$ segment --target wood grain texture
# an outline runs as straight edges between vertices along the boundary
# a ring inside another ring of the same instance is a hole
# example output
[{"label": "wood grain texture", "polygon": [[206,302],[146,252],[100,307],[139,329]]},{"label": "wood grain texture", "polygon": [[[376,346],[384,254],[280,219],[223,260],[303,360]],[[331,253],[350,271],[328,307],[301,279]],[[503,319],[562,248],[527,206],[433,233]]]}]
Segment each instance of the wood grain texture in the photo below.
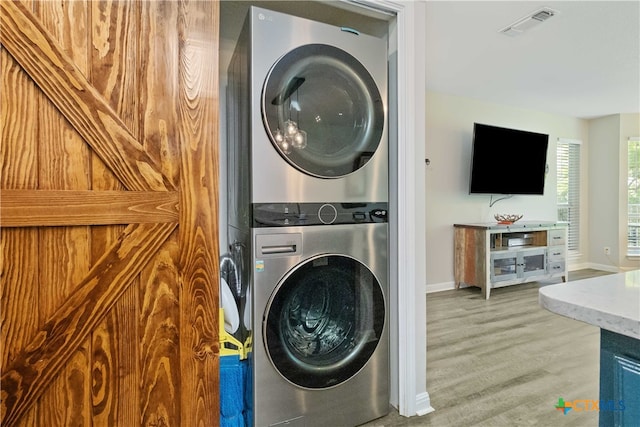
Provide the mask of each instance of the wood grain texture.
[{"label": "wood grain texture", "polygon": [[138,21],[140,2],[128,0],[120,1],[93,1],[89,3],[91,24],[89,35],[91,42],[91,73],[90,78],[92,86],[97,90],[134,136],[138,136],[140,127],[139,102],[139,96],[141,83],[138,78],[138,70],[143,64],[139,57],[138,48],[140,34]]},{"label": "wood grain texture", "polygon": [[535,246],[547,246],[548,242],[547,236],[548,232],[546,231],[538,231],[532,233],[533,243],[531,243]]},{"label": "wood grain texture", "polygon": [[139,310],[137,309],[139,280],[135,279],[129,288],[124,291],[123,295],[106,315],[104,320],[93,330],[91,340],[91,397],[92,419],[94,425],[103,426],[135,426],[140,425],[139,415],[138,394],[139,386],[138,381],[139,375],[138,328]]},{"label": "wood grain texture", "polygon": [[0,234],[1,263],[0,272],[0,308],[2,324],[0,329],[1,345],[0,344],[2,366],[5,367],[35,335],[39,324],[39,314],[37,310],[29,309],[25,310],[25,307],[37,307],[39,298],[38,277],[38,234],[36,229],[19,229],[3,230]]},{"label": "wood grain texture", "polygon": [[174,229],[176,224],[142,224],[128,227],[119,240],[103,258],[96,263],[88,274],[59,309],[40,329],[36,336],[3,372],[1,379],[2,413],[2,424],[11,425],[18,420],[30,405],[42,392],[44,387],[58,374],[75,350],[89,335],[91,331],[100,321],[131,282],[131,280],[150,259]]},{"label": "wood grain texture", "polygon": [[179,195],[175,192],[142,192],[108,191],[38,190],[1,190],[0,223],[3,227],[57,226],[72,225],[98,225],[144,223],[177,222]]},{"label": "wood grain texture", "polygon": [[[128,343],[140,343],[140,291],[141,281],[138,276],[94,332],[92,345],[92,406],[94,423],[100,425],[113,425],[134,426],[140,424],[140,374],[142,363],[140,357],[140,345],[132,345]],[[137,70],[140,65],[138,49],[139,13],[140,1],[104,1],[91,3],[91,82],[136,137],[140,140],[139,99],[140,87],[143,83],[137,77]],[[94,153],[93,176],[93,188],[103,190],[118,189],[120,184],[113,174]],[[92,258],[96,260],[104,249],[116,239],[120,226],[92,227],[93,233]],[[124,394],[128,399],[121,399]]]},{"label": "wood grain texture", "polygon": [[477,259],[484,260],[484,256],[486,244],[485,234],[485,230],[469,227],[454,227],[454,274],[456,287],[463,283],[477,286],[484,288],[485,284],[486,270],[486,265],[482,262],[476,262]]},{"label": "wood grain texture", "polygon": [[146,153],[140,144],[109,105],[61,49],[56,41],[50,37],[37,19],[27,10],[18,3],[9,1],[0,3],[1,43],[20,64],[52,102],[129,190],[173,190],[173,185],[158,172],[154,162]]},{"label": "wood grain texture", "polygon": [[[41,319],[38,307],[40,295],[38,252],[39,230],[32,228],[27,229],[0,230],[0,247],[2,251],[0,265],[0,341],[2,370],[35,335],[40,324]],[[34,99],[38,94],[38,90],[26,73],[4,48],[0,48],[0,73],[1,77],[0,98],[0,142],[1,164],[0,187],[7,189],[36,189],[38,185],[38,109]],[[25,427],[36,425],[38,409],[35,405],[27,411],[20,424]]]},{"label": "wood grain texture", "polygon": [[181,1],[179,10],[180,46],[179,134],[181,139],[180,172],[181,191],[180,250],[181,280],[183,287],[181,310],[182,338],[181,342],[182,390],[182,425],[217,425],[219,421],[219,348],[216,315],[219,309],[218,227],[217,216],[209,213],[218,211],[218,143],[217,139],[219,118],[217,107],[219,103],[218,64],[219,2],[190,3]]},{"label": "wood grain texture", "polygon": [[[38,190],[66,190],[85,191],[90,189],[90,148],[50,100],[40,91],[36,100],[38,104],[38,140],[48,142],[39,144],[39,159]],[[87,256],[89,245],[89,227],[72,225],[74,226],[40,228],[39,245],[39,283],[56,283],[56,286],[47,286],[46,291],[40,292],[39,309],[43,319],[49,319],[74,291],[77,285],[89,272],[90,262]],[[38,419],[41,424],[90,426],[89,400],[90,378],[87,370],[89,341],[84,340],[68,359],[64,367],[46,388],[38,403]],[[34,3],[34,16],[57,43],[61,50],[77,68],[80,73],[86,74],[88,70],[87,42],[84,33],[87,17],[85,0],[67,3],[55,0]]]},{"label": "wood grain texture", "polygon": [[[2,232],[0,237],[2,334],[2,425],[38,426],[97,425],[217,425],[218,421],[218,213],[217,189],[218,161],[217,2],[50,0],[25,0],[26,8],[14,2],[0,2],[0,56],[2,72],[2,194]],[[25,299],[34,304],[32,312],[24,311]],[[124,222],[142,224],[130,227],[121,236]]]},{"label": "wood grain texture", "polygon": [[175,426],[184,425],[180,419],[181,399],[180,393],[184,392],[179,360],[180,343],[182,339],[178,314],[181,301],[180,289],[175,280],[179,275],[179,269],[175,262],[179,249],[175,239],[169,238],[152,262],[142,272],[141,281],[144,285],[140,290],[141,309],[140,340],[140,357],[143,362],[140,377],[140,411],[141,425]]},{"label": "wood grain texture", "polygon": [[140,66],[138,71],[139,77],[140,136],[148,153],[158,164],[165,176],[178,186],[180,165],[181,145],[184,141],[179,140],[178,125],[178,95],[181,63],[179,57],[178,2],[166,1],[142,2],[140,15],[139,48]]},{"label": "wood grain texture", "polygon": [[[138,276],[92,333],[91,378],[92,382],[91,395],[93,425],[116,426],[140,426],[140,373],[141,367],[139,337],[140,307],[139,294],[141,282]],[[119,116],[133,135],[139,138],[139,84],[136,71],[139,67],[138,42],[138,18],[140,1],[91,1],[90,25],[88,33],[90,40],[91,69],[90,82]],[[124,190],[123,186],[95,152],[92,157],[92,188],[96,191]],[[92,226],[91,260],[95,261],[118,238],[123,226]]]},{"label": "wood grain texture", "polygon": [[[35,189],[38,185],[38,162],[37,117],[35,105],[31,102],[36,92],[35,86],[5,49],[0,49],[0,125],[1,135],[0,152],[1,164],[0,187],[4,189]],[[4,367],[35,334],[39,320],[38,311],[24,310],[24,304],[38,307],[38,229],[14,230],[2,230],[0,233],[0,311],[1,362]]]},{"label": "wood grain texture", "polygon": [[38,91],[28,76],[5,49],[0,49],[1,78],[0,97],[0,118],[1,140],[0,147],[0,187],[4,189],[36,189],[38,184],[38,138],[37,105],[32,101]]},{"label": "wood grain texture", "polygon": [[[165,242],[158,252],[154,262],[148,264],[141,273],[140,288],[140,358],[144,361],[140,374],[140,418],[143,425],[160,425],[169,426],[186,425],[181,421],[182,401],[178,391],[182,389],[182,371],[180,367],[180,342],[185,339],[181,329],[190,327],[181,323],[180,308],[182,301],[182,290],[180,278],[178,231]],[[138,57],[140,65],[138,69],[140,123],[139,134],[145,149],[161,168],[161,172],[179,186],[178,173],[180,166],[181,145],[189,142],[180,140],[178,135],[177,96],[180,64],[178,54],[179,35],[178,30],[178,2],[169,1],[141,2],[138,41]],[[184,411],[193,410],[188,407]]]}]

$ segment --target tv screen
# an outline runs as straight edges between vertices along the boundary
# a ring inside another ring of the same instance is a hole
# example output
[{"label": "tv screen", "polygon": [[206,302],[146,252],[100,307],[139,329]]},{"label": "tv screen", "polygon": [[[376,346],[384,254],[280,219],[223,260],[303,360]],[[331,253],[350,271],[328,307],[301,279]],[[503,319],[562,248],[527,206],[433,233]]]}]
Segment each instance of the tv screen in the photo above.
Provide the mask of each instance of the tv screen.
[{"label": "tv screen", "polygon": [[548,140],[548,135],[544,134],[475,123],[474,127],[470,185],[470,193],[518,195],[543,195],[544,189]]}]

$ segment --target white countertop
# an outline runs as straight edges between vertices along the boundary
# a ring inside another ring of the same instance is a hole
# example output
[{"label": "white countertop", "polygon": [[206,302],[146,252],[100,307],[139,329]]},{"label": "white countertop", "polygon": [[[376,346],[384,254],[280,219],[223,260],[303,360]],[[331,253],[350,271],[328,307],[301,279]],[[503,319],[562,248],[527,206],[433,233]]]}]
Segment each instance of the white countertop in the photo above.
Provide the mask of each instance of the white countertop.
[{"label": "white countertop", "polygon": [[552,312],[640,340],[640,270],[608,275],[542,287],[539,291],[539,302],[541,306]]}]

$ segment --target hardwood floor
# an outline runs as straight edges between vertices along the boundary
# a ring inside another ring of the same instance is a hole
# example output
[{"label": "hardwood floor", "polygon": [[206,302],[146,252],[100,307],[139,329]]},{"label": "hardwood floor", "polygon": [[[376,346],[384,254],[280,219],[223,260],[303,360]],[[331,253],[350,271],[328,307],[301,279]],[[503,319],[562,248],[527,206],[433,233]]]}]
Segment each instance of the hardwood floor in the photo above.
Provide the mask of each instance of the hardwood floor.
[{"label": "hardwood floor", "polygon": [[[525,284],[491,290],[491,299],[484,300],[478,287],[427,294],[427,388],[435,412],[421,417],[403,418],[394,410],[387,416],[363,425],[368,427],[415,426],[461,427],[466,426],[598,426],[598,411],[571,411],[565,415],[554,407],[561,396],[564,400],[587,399],[598,400],[599,389],[599,328],[557,315],[541,308],[538,304],[538,287],[559,282]],[[580,270],[569,274],[571,281],[610,273],[596,270]]]}]

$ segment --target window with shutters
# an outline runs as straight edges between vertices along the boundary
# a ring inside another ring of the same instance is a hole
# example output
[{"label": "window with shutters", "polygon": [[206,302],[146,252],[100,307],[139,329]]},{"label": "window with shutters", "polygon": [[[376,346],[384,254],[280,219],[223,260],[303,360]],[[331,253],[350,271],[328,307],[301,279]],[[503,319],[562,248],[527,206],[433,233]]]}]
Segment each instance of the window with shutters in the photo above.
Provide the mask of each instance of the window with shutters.
[{"label": "window with shutters", "polygon": [[581,141],[565,139],[559,138],[557,145],[557,198],[558,220],[568,224],[568,247],[569,251],[577,252],[579,248],[580,208],[580,153]]},{"label": "window with shutters", "polygon": [[628,167],[627,182],[627,256],[640,256],[640,137],[633,137],[628,139],[627,148],[627,161]]}]

